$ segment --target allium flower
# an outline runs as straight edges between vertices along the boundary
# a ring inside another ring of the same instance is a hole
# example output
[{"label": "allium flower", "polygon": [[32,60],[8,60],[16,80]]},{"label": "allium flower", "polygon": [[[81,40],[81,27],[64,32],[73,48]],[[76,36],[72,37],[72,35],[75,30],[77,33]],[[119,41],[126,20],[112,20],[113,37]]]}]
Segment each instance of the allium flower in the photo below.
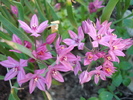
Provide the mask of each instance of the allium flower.
[{"label": "allium flower", "polygon": [[50,87],[52,82],[52,78],[53,78],[58,81],[60,82],[64,82],[63,76],[61,75],[59,71],[65,72],[70,71],[67,67],[64,67],[64,65],[60,64],[59,65],[51,66],[48,67],[48,71],[46,75],[46,78],[47,84],[46,84],[49,90]]},{"label": "allium flower", "polygon": [[44,30],[48,25],[47,23],[49,22],[47,21],[42,22],[39,26],[38,23],[38,19],[36,15],[37,14],[34,14],[31,19],[30,26],[30,28],[24,21],[18,20],[18,21],[20,25],[20,27],[24,29],[27,33],[32,33],[31,36],[34,36],[37,37],[41,35],[37,33],[42,33]]},{"label": "allium flower", "polygon": [[95,0],[94,2],[90,2],[88,8],[90,13],[96,12],[98,9],[103,7],[105,6],[102,6],[103,1]]},{"label": "allium flower", "polygon": [[[22,42],[20,38],[18,38],[18,36],[14,34],[13,33],[12,40],[14,43],[17,43],[21,45],[24,45],[26,48],[31,49],[32,48],[32,44],[29,42],[25,40],[24,39],[24,43]],[[8,50],[14,52],[21,53],[21,51],[17,50]]]},{"label": "allium flower", "polygon": [[68,45],[71,45],[78,46],[79,51],[80,50],[83,50],[84,45],[85,44],[81,42],[84,38],[84,34],[82,30],[81,25],[78,29],[78,35],[72,31],[70,30],[69,29],[69,34],[72,39],[64,39],[63,42]]},{"label": "allium flower", "polygon": [[19,81],[25,78],[25,72],[23,68],[23,67],[27,66],[27,60],[20,59],[20,62],[17,61],[10,57],[6,58],[9,60],[1,61],[0,63],[1,65],[7,68],[12,68],[6,75],[4,79],[5,81],[9,80],[13,78],[17,75],[17,81],[19,84],[20,85],[22,84],[20,83],[19,82]]},{"label": "allium flower", "polygon": [[10,6],[11,8],[12,13],[16,15],[17,17],[18,15],[18,8],[15,6],[10,5],[12,6]]},{"label": "allium flower", "polygon": [[26,78],[19,81],[20,83],[24,83],[30,80],[29,85],[29,90],[30,94],[33,92],[36,87],[38,87],[40,90],[45,91],[45,87],[46,81],[44,77],[40,75],[44,73],[45,69],[39,69],[41,70],[36,70],[35,69],[34,74],[28,73],[26,76]]}]

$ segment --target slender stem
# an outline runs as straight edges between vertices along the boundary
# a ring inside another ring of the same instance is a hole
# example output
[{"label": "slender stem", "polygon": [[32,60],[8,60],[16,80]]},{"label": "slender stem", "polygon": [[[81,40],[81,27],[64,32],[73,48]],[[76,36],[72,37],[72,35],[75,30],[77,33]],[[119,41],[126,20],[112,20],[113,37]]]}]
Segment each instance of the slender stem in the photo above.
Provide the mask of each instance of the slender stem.
[{"label": "slender stem", "polygon": [[[12,80],[9,80],[10,87],[12,88],[13,87],[11,81]],[[6,67],[7,71],[8,73],[9,71],[8,67],[7,69]]]}]

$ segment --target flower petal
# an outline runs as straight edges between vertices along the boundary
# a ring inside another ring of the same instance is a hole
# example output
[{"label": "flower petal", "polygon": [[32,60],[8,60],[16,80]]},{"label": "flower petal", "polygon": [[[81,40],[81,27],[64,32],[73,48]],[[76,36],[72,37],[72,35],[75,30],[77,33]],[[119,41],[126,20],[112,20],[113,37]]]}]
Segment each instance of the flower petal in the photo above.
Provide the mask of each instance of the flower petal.
[{"label": "flower petal", "polygon": [[80,40],[83,40],[84,38],[84,34],[82,29],[81,26],[78,28],[78,36]]},{"label": "flower petal", "polygon": [[38,25],[38,19],[36,15],[37,14],[34,14],[31,19],[30,25],[31,29],[33,25],[37,27]]},{"label": "flower petal", "polygon": [[28,33],[32,33],[32,30],[31,29],[24,21],[18,20],[19,23],[21,28],[24,28],[22,29]]},{"label": "flower petal", "polygon": [[27,64],[28,60],[26,60],[20,59],[20,66],[23,67],[27,66]]},{"label": "flower petal", "polygon": [[60,82],[64,82],[64,80],[61,74],[57,71],[56,70],[56,74],[52,74],[52,77],[58,81]]},{"label": "flower petal", "polygon": [[6,81],[11,79],[15,77],[18,73],[18,71],[15,71],[14,68],[10,70],[6,75],[4,79]]},{"label": "flower petal", "polygon": [[38,79],[37,82],[37,86],[40,90],[45,91],[45,85],[43,81],[44,80]]},{"label": "flower petal", "polygon": [[21,40],[17,35],[13,34],[12,39],[13,42],[17,43],[22,45],[22,41]]},{"label": "flower petal", "polygon": [[68,31],[71,38],[73,39],[77,38],[77,34],[70,30]]},{"label": "flower petal", "polygon": [[68,45],[74,45],[75,43],[75,41],[71,39],[64,39],[63,42]]},{"label": "flower petal", "polygon": [[33,92],[37,84],[37,82],[33,79],[31,79],[29,85],[29,90],[30,94]]},{"label": "flower petal", "polygon": [[48,21],[45,21],[41,23],[37,29],[37,33],[42,33],[47,26],[48,26]]}]

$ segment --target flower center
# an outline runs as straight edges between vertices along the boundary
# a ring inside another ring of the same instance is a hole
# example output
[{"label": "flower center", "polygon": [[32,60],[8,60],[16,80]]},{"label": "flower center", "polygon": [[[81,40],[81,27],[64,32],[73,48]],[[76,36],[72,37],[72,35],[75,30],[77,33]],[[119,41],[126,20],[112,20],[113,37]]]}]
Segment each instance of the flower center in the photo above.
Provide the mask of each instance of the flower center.
[{"label": "flower center", "polygon": [[44,53],[41,49],[41,51],[36,54],[40,55],[44,55]]},{"label": "flower center", "polygon": [[32,25],[32,30],[36,31],[37,29],[37,25]]},{"label": "flower center", "polygon": [[54,76],[57,75],[57,71],[55,70],[53,70],[52,73]]},{"label": "flower center", "polygon": [[16,68],[13,68],[14,73],[15,72],[19,70],[18,67],[14,67]]},{"label": "flower center", "polygon": [[79,43],[80,42],[78,38],[74,40],[76,41],[74,42]]},{"label": "flower center", "polygon": [[101,35],[97,35],[97,39],[99,40],[103,37]]},{"label": "flower center", "polygon": [[88,55],[87,59],[92,59],[94,57],[92,55]]},{"label": "flower center", "polygon": [[115,50],[119,48],[117,46],[113,46],[113,50]]},{"label": "flower center", "polygon": [[108,72],[111,72],[111,69],[109,68],[104,69]]},{"label": "flower center", "polygon": [[37,82],[38,80],[37,76],[34,80],[35,81]]},{"label": "flower center", "polygon": [[111,57],[109,56],[107,56],[107,60],[111,60]]}]

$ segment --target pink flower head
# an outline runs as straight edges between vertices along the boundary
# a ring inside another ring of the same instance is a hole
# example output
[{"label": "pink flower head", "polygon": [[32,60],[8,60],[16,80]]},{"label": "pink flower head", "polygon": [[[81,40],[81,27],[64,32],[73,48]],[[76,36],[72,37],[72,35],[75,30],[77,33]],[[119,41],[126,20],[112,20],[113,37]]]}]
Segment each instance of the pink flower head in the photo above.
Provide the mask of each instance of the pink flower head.
[{"label": "pink flower head", "polygon": [[24,29],[27,33],[32,33],[31,36],[34,36],[37,37],[41,35],[37,33],[42,33],[44,30],[48,25],[47,23],[49,22],[47,21],[42,22],[39,26],[38,23],[38,19],[36,15],[37,14],[34,14],[31,19],[30,26],[30,28],[24,21],[18,20],[18,21],[20,25],[20,27]]},{"label": "pink flower head", "polygon": [[46,77],[47,85],[46,83],[48,90],[50,87],[52,82],[52,78],[53,78],[58,81],[60,82],[64,82],[63,76],[61,75],[59,71],[66,72],[70,70],[68,68],[63,66],[62,64],[60,64],[53,66],[49,66],[48,69],[48,73],[47,71]]},{"label": "pink flower head", "polygon": [[81,25],[78,29],[78,35],[72,31],[70,30],[69,29],[69,34],[72,39],[64,39],[63,42],[68,45],[71,45],[78,46],[79,51],[80,50],[83,50],[84,46],[84,43],[80,42],[84,39],[84,34],[82,30]]},{"label": "pink flower head", "polygon": [[75,47],[73,46],[69,46],[69,47],[62,50],[62,52],[57,55],[56,65],[57,64],[59,64],[60,63],[71,70],[73,70],[73,68],[70,62],[76,59],[76,57],[71,53],[69,52]]},{"label": "pink flower head", "polygon": [[7,57],[7,60],[3,61],[0,62],[1,65],[7,68],[11,68],[11,69],[6,75],[4,79],[5,81],[9,80],[13,78],[17,75],[17,81],[19,84],[20,85],[22,84],[20,83],[19,82],[19,81],[25,78],[25,72],[23,68],[23,67],[27,66],[27,60],[20,59],[20,62],[17,61],[10,57]]},{"label": "pink flower head", "polygon": [[45,84],[47,83],[45,79],[41,74],[43,74],[45,71],[45,69],[38,69],[40,70],[36,70],[35,69],[34,74],[28,73],[26,76],[26,78],[19,81],[20,83],[24,83],[30,80],[29,85],[29,90],[30,94],[33,92],[36,87],[38,87],[40,90],[45,91]]},{"label": "pink flower head", "polygon": [[89,20],[82,21],[82,28],[84,33],[86,33],[90,32],[90,25],[92,25],[92,22],[88,19]]},{"label": "pink flower head", "polygon": [[92,76],[92,74],[90,72],[84,71],[79,75],[79,80],[80,84],[82,84],[90,81]]},{"label": "pink flower head", "polygon": [[94,2],[90,2],[88,8],[90,13],[96,12],[98,9],[103,7],[105,6],[102,6],[103,1],[95,0]]},{"label": "pink flower head", "polygon": [[107,73],[109,77],[110,76],[116,71],[116,69],[115,71],[116,67],[114,67],[112,62],[108,61],[106,61],[105,63],[104,61],[103,68],[102,67],[103,71]]},{"label": "pink flower head", "polygon": [[129,48],[133,45],[133,41],[130,37],[129,39],[122,39],[121,41],[124,45],[125,43],[125,46],[123,50],[125,50]]},{"label": "pink flower head", "polygon": [[97,85],[99,81],[99,78],[103,79],[101,80],[106,80],[106,76],[108,76],[108,74],[100,69],[102,69],[102,66],[100,66],[95,68],[97,69],[90,72],[93,76],[94,74],[94,81]]},{"label": "pink flower head", "polygon": [[52,56],[50,52],[48,52],[46,45],[43,45],[37,48],[37,49],[32,52],[32,54],[33,54],[35,58],[42,60],[46,60],[52,58]]},{"label": "pink flower head", "polygon": [[[12,39],[13,42],[16,43],[21,44],[19,45],[24,45],[26,48],[31,49],[32,48],[32,44],[28,41],[25,41],[24,39],[24,44],[19,37],[17,35],[13,34]],[[21,53],[21,51],[17,50],[8,50],[14,52]]]},{"label": "pink flower head", "polygon": [[96,61],[98,59],[97,55],[92,53],[93,52],[88,52],[85,54],[84,65],[89,65],[92,61]]},{"label": "pink flower head", "polygon": [[120,62],[119,61],[117,56],[125,56],[125,54],[121,51],[124,50],[125,46],[126,45],[122,43],[120,38],[116,39],[118,40],[114,40],[110,39],[109,44],[109,46],[108,46],[110,49],[108,53],[110,54],[113,60],[114,61]]},{"label": "pink flower head", "polygon": [[12,6],[10,6],[11,8],[12,13],[16,15],[17,17],[18,15],[18,8],[15,6],[10,5]]}]

